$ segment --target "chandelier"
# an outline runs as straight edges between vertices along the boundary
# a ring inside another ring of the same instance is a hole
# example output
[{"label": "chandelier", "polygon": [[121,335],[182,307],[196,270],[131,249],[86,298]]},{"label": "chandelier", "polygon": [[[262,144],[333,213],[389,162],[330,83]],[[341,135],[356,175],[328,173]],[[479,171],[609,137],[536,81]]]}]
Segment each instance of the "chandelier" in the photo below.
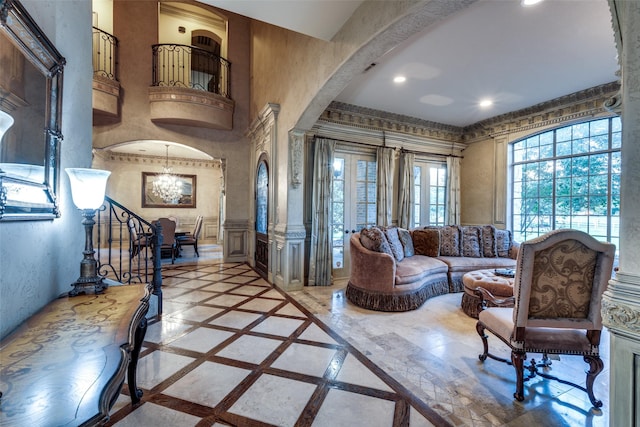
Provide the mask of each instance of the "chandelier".
[{"label": "chandelier", "polygon": [[182,196],[182,183],[178,176],[173,174],[171,168],[169,167],[168,152],[169,145],[166,145],[166,159],[162,174],[158,174],[153,182],[153,186],[152,190],[153,194],[161,198],[165,203],[178,204],[181,196]]}]

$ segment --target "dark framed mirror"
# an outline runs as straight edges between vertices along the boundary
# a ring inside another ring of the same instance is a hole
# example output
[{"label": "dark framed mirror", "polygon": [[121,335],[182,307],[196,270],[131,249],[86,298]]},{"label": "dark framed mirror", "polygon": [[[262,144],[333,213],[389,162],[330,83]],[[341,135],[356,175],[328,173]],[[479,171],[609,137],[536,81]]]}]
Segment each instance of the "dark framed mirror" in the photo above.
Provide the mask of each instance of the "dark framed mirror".
[{"label": "dark framed mirror", "polygon": [[59,217],[58,197],[60,174],[61,116],[63,71],[65,60],[35,22],[18,0],[0,0],[0,221],[15,220],[44,220]]}]

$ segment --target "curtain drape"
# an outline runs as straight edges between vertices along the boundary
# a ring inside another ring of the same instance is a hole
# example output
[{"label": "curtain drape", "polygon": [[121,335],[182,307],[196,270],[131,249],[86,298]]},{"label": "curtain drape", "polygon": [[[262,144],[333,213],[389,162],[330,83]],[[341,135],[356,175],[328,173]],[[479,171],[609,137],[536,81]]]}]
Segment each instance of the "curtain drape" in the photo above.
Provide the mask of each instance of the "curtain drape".
[{"label": "curtain drape", "polygon": [[331,214],[332,177],[335,146],[335,141],[324,139],[316,139],[315,144],[313,177],[312,210],[313,214],[310,246],[309,281],[309,286],[330,286],[332,282],[332,261],[330,228]]},{"label": "curtain drape", "polygon": [[377,224],[381,226],[390,226],[392,221],[393,178],[393,162],[394,148],[380,147],[377,150]]},{"label": "curtain drape", "polygon": [[447,197],[447,224],[453,225],[456,224],[460,224],[460,180],[459,176],[460,168],[460,157],[447,157],[446,161],[447,167],[447,183],[446,183],[448,192]]},{"label": "curtain drape", "polygon": [[412,227],[412,223],[414,199],[414,174],[413,170],[414,166],[415,154],[402,151],[400,154],[400,167],[399,194],[398,217],[398,226],[402,228],[408,228]]}]

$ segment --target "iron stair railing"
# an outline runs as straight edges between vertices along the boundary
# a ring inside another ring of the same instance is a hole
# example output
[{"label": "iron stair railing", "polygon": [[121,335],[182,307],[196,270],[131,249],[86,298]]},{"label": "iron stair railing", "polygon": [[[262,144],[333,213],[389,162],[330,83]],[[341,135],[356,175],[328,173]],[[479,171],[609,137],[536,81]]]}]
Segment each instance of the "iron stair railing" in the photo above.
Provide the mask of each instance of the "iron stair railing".
[{"label": "iron stair railing", "polygon": [[162,315],[162,284],[160,247],[162,243],[162,229],[159,222],[151,223],[107,196],[104,203],[97,211],[97,227],[95,227],[96,254],[98,262],[98,271],[100,275],[124,284],[139,283],[152,283],[153,293],[158,299],[158,315]]}]

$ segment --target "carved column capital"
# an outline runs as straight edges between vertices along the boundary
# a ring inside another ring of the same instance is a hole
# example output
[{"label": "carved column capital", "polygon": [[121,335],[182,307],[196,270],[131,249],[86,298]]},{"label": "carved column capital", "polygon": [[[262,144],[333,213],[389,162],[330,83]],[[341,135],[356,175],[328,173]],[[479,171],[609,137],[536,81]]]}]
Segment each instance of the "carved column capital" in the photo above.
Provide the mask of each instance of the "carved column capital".
[{"label": "carved column capital", "polygon": [[618,271],[616,277],[610,280],[608,288],[603,295],[601,311],[603,324],[609,328],[612,333],[618,333],[626,335],[631,335],[636,338],[640,338],[640,277],[634,274],[630,274],[626,272]]},{"label": "carved column capital", "polygon": [[617,331],[629,334],[640,336],[640,310],[634,307],[616,302],[605,297],[602,302],[602,311],[603,324],[614,332]]}]

